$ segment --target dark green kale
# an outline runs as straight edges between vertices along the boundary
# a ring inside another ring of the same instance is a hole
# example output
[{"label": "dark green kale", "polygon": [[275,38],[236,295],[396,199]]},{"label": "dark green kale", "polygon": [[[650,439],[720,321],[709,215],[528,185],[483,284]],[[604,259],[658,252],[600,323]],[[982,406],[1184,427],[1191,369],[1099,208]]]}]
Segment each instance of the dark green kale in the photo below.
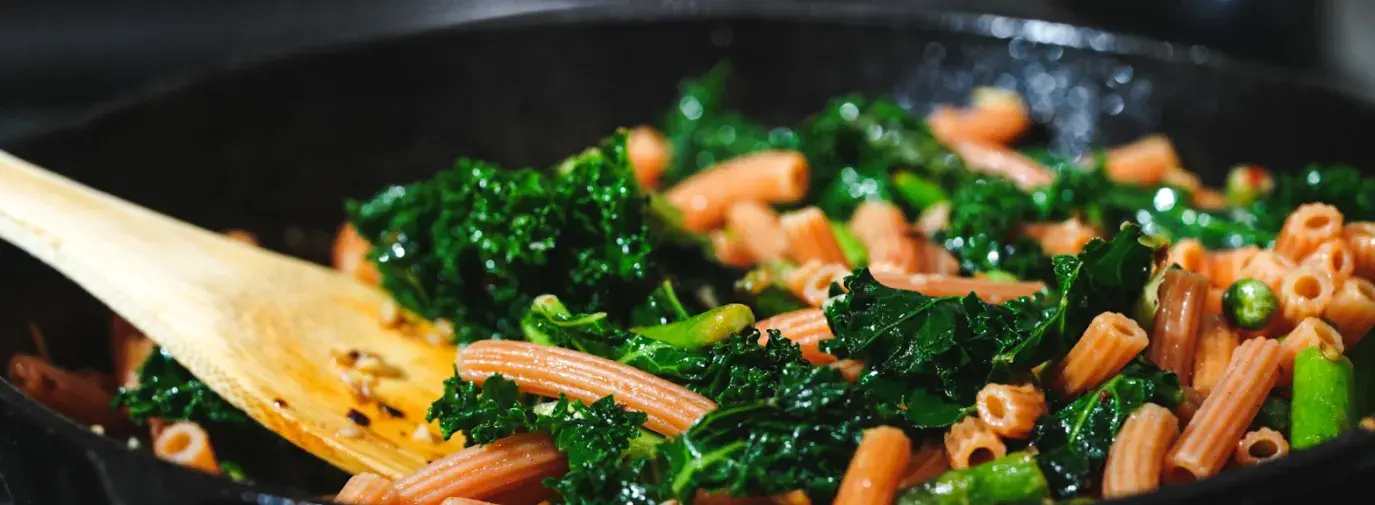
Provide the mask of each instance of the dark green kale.
[{"label": "dark green kale", "polygon": [[388,188],[368,201],[347,204],[350,220],[374,246],[370,255],[382,275],[382,284],[402,306],[428,318],[443,318],[454,322],[458,341],[520,336],[517,322],[536,294],[562,292],[579,312],[598,306],[619,317],[628,317],[635,302],[651,292],[660,278],[654,257],[658,241],[650,230],[665,218],[637,186],[625,155],[625,133],[618,132],[603,143],[563,162],[550,174],[529,169],[503,170],[493,164],[465,159],[426,182]]},{"label": "dark green kale", "polygon": [[528,427],[532,420],[528,402],[521,395],[516,384],[500,374],[493,375],[481,386],[462,380],[455,369],[455,375],[444,382],[444,391],[440,398],[433,402],[426,415],[426,421],[438,420],[444,439],[449,439],[455,432],[462,431],[465,437],[465,445],[486,444],[524,430]]},{"label": "dark green kale", "polygon": [[537,343],[567,348],[617,361],[673,381],[684,381],[701,373],[707,367],[705,358],[692,350],[625,330],[608,323],[605,313],[573,314],[554,295],[542,295],[536,299],[521,323],[526,340]]},{"label": "dark green kale", "polygon": [[201,422],[249,424],[251,420],[246,414],[231,405],[175,360],[165,349],[156,348],[138,369],[138,386],[121,387],[114,400],[114,406],[128,407],[128,416],[140,424],[150,418],[159,418],[171,421],[187,420]]},{"label": "dark green kale", "polygon": [[1050,280],[1051,263],[1037,242],[1020,234],[1019,226],[1023,223],[1036,220],[1037,208],[1031,196],[1023,192],[1010,180],[998,178],[981,178],[958,189],[952,197],[949,226],[937,235],[936,239],[961,261],[961,270],[968,274],[978,272],[1003,271],[1024,279]]},{"label": "dark green kale", "polygon": [[1252,422],[1250,429],[1254,430],[1264,427],[1286,434],[1290,433],[1290,400],[1280,395],[1272,393],[1265,399],[1259,412]]},{"label": "dark green kale", "polygon": [[1128,416],[1148,401],[1172,409],[1183,396],[1175,374],[1157,369],[1140,357],[1123,369],[1121,373],[1069,404],[1039,419],[1031,439],[1039,451],[1037,462],[1049,483],[1053,495],[1058,498],[1066,498],[1086,490],[1091,476],[1101,471],[1113,441]]},{"label": "dark green kale", "polygon": [[678,296],[673,283],[669,281],[664,281],[639,305],[634,308],[630,318],[630,325],[638,326],[661,325],[684,320],[689,317],[689,313]]},{"label": "dark green kale", "polygon": [[795,148],[798,144],[797,134],[786,128],[767,128],[745,118],[740,114],[727,108],[725,101],[726,82],[730,73],[729,62],[721,61],[699,78],[684,81],[680,87],[680,95],[666,116],[662,128],[673,154],[662,180],[667,187],[718,162],[740,155],[775,148]]},{"label": "dark green kale", "polygon": [[[556,447],[568,458],[569,472],[562,476],[545,480],[544,485],[558,493],[564,504],[605,505],[635,504],[652,505],[662,501],[649,471],[653,452],[662,441],[660,437],[643,431],[640,427],[648,417],[644,413],[628,411],[615,403],[614,397],[608,396],[588,405],[561,397],[548,414],[535,416],[534,430],[549,433]],[[642,446],[635,451],[636,441]]]},{"label": "dark green kale", "polygon": [[1337,207],[1347,221],[1375,221],[1375,177],[1364,176],[1357,168],[1346,165],[1336,165],[1325,167],[1311,164],[1303,170],[1291,173],[1281,173],[1276,176],[1275,187],[1271,194],[1259,200],[1247,209],[1248,214],[1253,215],[1257,226],[1272,233],[1277,234],[1288,214],[1302,204],[1320,202]]},{"label": "dark green kale", "polygon": [[779,389],[784,369],[790,365],[806,365],[798,346],[780,335],[777,330],[768,330],[766,344],[760,345],[761,336],[757,329],[734,335],[706,350],[705,355],[706,366],[703,371],[683,382],[688,388],[713,400],[722,405],[752,402],[773,397]]}]

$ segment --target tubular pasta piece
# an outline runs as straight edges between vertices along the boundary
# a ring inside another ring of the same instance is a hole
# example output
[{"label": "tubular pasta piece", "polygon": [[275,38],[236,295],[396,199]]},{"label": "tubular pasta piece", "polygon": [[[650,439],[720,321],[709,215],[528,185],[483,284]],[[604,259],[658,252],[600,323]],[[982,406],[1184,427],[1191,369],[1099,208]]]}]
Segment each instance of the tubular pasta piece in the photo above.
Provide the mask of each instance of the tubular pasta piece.
[{"label": "tubular pasta piece", "polygon": [[928,240],[920,240],[920,250],[919,255],[921,259],[919,273],[943,275],[948,276],[958,276],[960,269],[960,262],[955,256],[943,247]]},{"label": "tubular pasta piece", "polygon": [[1147,350],[1148,358],[1159,367],[1177,374],[1181,384],[1190,384],[1201,317],[1204,312],[1209,282],[1206,277],[1179,269],[1173,269],[1167,272],[1159,290],[1159,303]]},{"label": "tubular pasta piece", "polygon": [[351,223],[346,222],[341,226],[333,244],[332,257],[332,263],[334,268],[345,273],[366,284],[373,285],[380,285],[381,277],[375,265],[366,256],[372,246],[366,239],[359,235]]},{"label": "tubular pasta piece", "polygon": [[918,448],[914,451],[910,458],[907,470],[898,485],[899,489],[905,489],[919,485],[947,472],[950,468],[943,445],[935,440],[927,440]]},{"label": "tubular pasta piece", "polygon": [[797,151],[771,150],[744,155],[723,161],[680,182],[665,193],[666,198],[683,212],[685,226],[692,231],[703,232],[721,225],[730,206],[740,201],[755,200],[771,203],[792,203],[800,200],[808,192],[809,172],[806,159]]},{"label": "tubular pasta piece", "polygon": [[1187,271],[1207,275],[1211,273],[1211,265],[1208,264],[1210,257],[1199,241],[1192,239],[1184,239],[1174,244],[1169,248],[1166,265],[1174,264]]},{"label": "tubular pasta piece", "polygon": [[538,487],[545,478],[560,476],[567,471],[567,461],[545,434],[515,434],[485,445],[472,446],[434,461],[422,469],[395,482],[396,501],[408,505],[439,505],[446,499],[456,497],[475,499],[484,499],[524,487]]},{"label": "tubular pasta piece", "polygon": [[[1043,393],[1033,385],[1011,385],[990,383],[980,390],[976,397],[976,403],[979,419],[995,433],[1004,438],[1025,439],[1030,435],[1038,418],[1047,412],[1046,400]],[[1144,339],[1144,331],[1140,335]]]},{"label": "tubular pasta piece", "polygon": [[743,268],[753,266],[756,262],[749,249],[731,233],[721,230],[714,230],[708,233],[715,256],[722,264]]},{"label": "tubular pasta piece", "polygon": [[1291,324],[1296,324],[1308,318],[1321,316],[1333,298],[1335,287],[1331,273],[1308,266],[1295,269],[1285,276],[1281,283],[1280,289],[1276,292],[1284,319]]},{"label": "tubular pasta piece", "polygon": [[1289,453],[1290,448],[1289,444],[1283,435],[1267,427],[1262,427],[1256,430],[1246,433],[1238,443],[1234,458],[1237,463],[1248,466],[1280,459]]},{"label": "tubular pasta piece", "polygon": [[457,367],[463,380],[481,384],[492,375],[499,374],[516,383],[522,392],[553,398],[561,393],[589,404],[605,396],[614,394],[619,404],[648,414],[646,428],[668,436],[675,436],[717,406],[713,401],[678,385],[624,364],[588,354],[556,347],[509,340],[486,340],[470,344],[458,352]]},{"label": "tubular pasta piece", "polygon": [[771,329],[778,330],[782,336],[799,345],[803,358],[814,365],[823,365],[835,362],[835,357],[820,350],[819,343],[834,337],[823,311],[818,308],[809,308],[777,315],[757,322],[756,326],[763,334],[760,338],[761,345],[767,342],[767,330]]},{"label": "tubular pasta piece", "polygon": [[1232,360],[1222,377],[1167,454],[1163,476],[1165,482],[1183,482],[1210,477],[1218,473],[1231,455],[1247,427],[1259,411],[1266,396],[1276,383],[1281,357],[1281,350],[1278,343],[1271,339],[1257,338],[1242,343],[1233,354]]},{"label": "tubular pasta piece", "polygon": [[937,274],[925,274],[905,275],[886,272],[871,272],[877,281],[889,287],[919,292],[928,296],[963,296],[972,293],[985,301],[992,303],[999,303],[1025,296],[1031,296],[1043,290],[1045,285],[1039,282],[1000,282],[978,279]]},{"label": "tubular pasta piece", "polygon": [[1294,361],[1299,352],[1309,347],[1327,346],[1341,353],[1345,351],[1342,335],[1334,328],[1326,322],[1316,317],[1312,317],[1302,321],[1280,342],[1281,350],[1279,384],[1288,384],[1292,378]]},{"label": "tubular pasta piece", "polygon": [[1050,185],[1054,178],[1053,174],[1048,168],[1018,152],[1007,147],[964,141],[957,141],[948,145],[965,163],[970,170],[980,173],[1002,177],[1010,180],[1024,191]]},{"label": "tubular pasta piece", "polygon": [[153,441],[153,451],[157,457],[184,467],[196,469],[205,472],[215,474],[219,473],[219,467],[208,435],[202,427],[192,422],[175,422],[163,427]]},{"label": "tubular pasta piece", "polygon": [[103,426],[107,432],[119,432],[128,427],[127,421],[118,411],[111,409],[112,395],[95,382],[78,374],[59,367],[40,357],[19,353],[15,353],[9,360],[7,374],[9,381],[18,389],[36,401],[82,424]]},{"label": "tubular pasta piece", "polygon": [[1210,286],[1207,293],[1207,297],[1205,301],[1204,311],[1205,315],[1220,315],[1223,311],[1223,299],[1226,289]]},{"label": "tubular pasta piece", "polygon": [[802,288],[801,296],[802,300],[815,307],[819,307],[825,300],[829,298],[832,284],[839,284],[843,286],[843,280],[851,274],[850,270],[841,264],[827,264],[822,266],[808,278]]},{"label": "tubular pasta piece", "polygon": [[865,364],[857,360],[846,359],[837,361],[828,365],[837,370],[846,381],[853,385],[857,381],[864,370]]},{"label": "tubular pasta piece", "polygon": [[915,229],[925,237],[933,237],[936,233],[945,229],[948,225],[951,206],[949,201],[942,201],[931,205],[922,211],[915,223]]},{"label": "tubular pasta piece", "polygon": [[975,88],[972,94],[972,106],[967,108],[956,108],[944,105],[938,106],[925,120],[932,133],[942,144],[949,145],[956,142],[966,141],[978,143],[1006,145],[1030,128],[1031,120],[1027,107],[1014,91],[989,87]]},{"label": "tubular pasta piece", "polygon": [[732,205],[727,212],[726,220],[728,228],[733,231],[734,235],[756,261],[765,262],[783,259],[787,254],[789,249],[788,238],[781,226],[778,215],[766,204],[756,201],[743,201]]},{"label": "tubular pasta piece", "polygon": [[869,247],[869,266],[870,270],[889,272],[900,274],[916,274],[920,270],[921,264],[920,252],[922,248],[917,240],[905,235],[893,235],[879,240]]},{"label": "tubular pasta piece", "polygon": [[1240,342],[1239,336],[1218,314],[1210,314],[1203,318],[1195,355],[1191,387],[1206,396],[1221,377],[1231,359],[1232,354]]},{"label": "tubular pasta piece", "polygon": [[1308,255],[1324,242],[1341,236],[1343,225],[1343,216],[1334,206],[1320,203],[1308,203],[1300,206],[1288,216],[1276,240],[1274,248],[1275,252],[1296,262]]},{"label": "tubular pasta piece", "polygon": [[1260,250],[1255,246],[1247,246],[1242,248],[1209,253],[1210,279],[1213,287],[1225,289],[1242,277],[1242,269]]},{"label": "tubular pasta piece", "polygon": [[496,505],[496,503],[479,500],[463,498],[451,497],[443,501],[440,505]]},{"label": "tubular pasta piece", "polygon": [[1146,334],[1136,321],[1119,313],[1103,312],[1094,318],[1079,340],[1051,372],[1050,384],[1065,397],[1072,397],[1096,387],[1118,372],[1151,343]]},{"label": "tubular pasta piece", "polygon": [[1005,444],[989,427],[976,417],[971,416],[964,419],[951,426],[950,430],[945,434],[945,446],[948,459],[951,467],[957,469],[969,468],[1005,456],[1007,452]]},{"label": "tubular pasta piece", "polygon": [[1182,421],[1186,423],[1191,421],[1199,408],[1206,399],[1208,395],[1198,391],[1190,386],[1181,386],[1182,394],[1182,398],[1173,410],[1174,414]]},{"label": "tubular pasta piece", "polygon": [[1324,312],[1324,317],[1333,323],[1340,332],[1345,348],[1352,348],[1375,327],[1375,284],[1363,278],[1352,278],[1343,284],[1335,294]]},{"label": "tubular pasta piece", "polygon": [[1152,403],[1146,403],[1130,415],[1119,431],[1110,449],[1102,480],[1103,497],[1112,499],[1150,492],[1158,488],[1161,470],[1166,453],[1180,434],[1179,421],[1168,409]]},{"label": "tubular pasta piece", "polygon": [[1297,266],[1288,258],[1272,251],[1260,251],[1245,262],[1240,273],[1240,278],[1251,278],[1264,283],[1277,293],[1284,277]]},{"label": "tubular pasta piece", "polygon": [[671,154],[670,147],[667,142],[653,127],[645,126],[639,126],[629,132],[626,142],[626,151],[637,181],[642,187],[648,190],[653,190],[659,187],[660,180],[668,165]]},{"label": "tubular pasta piece", "polygon": [[781,226],[788,239],[790,254],[799,264],[814,260],[848,266],[844,253],[824,213],[818,207],[808,207],[803,209],[783,214],[780,219]]},{"label": "tubular pasta piece", "polygon": [[877,242],[890,237],[907,235],[908,227],[905,216],[899,208],[888,202],[880,200],[865,200],[858,205],[849,222],[849,229],[871,250]]},{"label": "tubular pasta piece", "polygon": [[1309,267],[1321,271],[1329,272],[1333,278],[1335,284],[1339,286],[1354,275],[1356,264],[1350,247],[1342,239],[1331,239],[1321,244],[1300,262],[1299,267]]},{"label": "tubular pasta piece", "polygon": [[1042,248],[1047,254],[1056,255],[1077,255],[1090,240],[1101,236],[1096,230],[1077,219],[1070,219],[1065,221],[1056,223],[1029,223],[1023,226],[1023,234],[1039,242]]},{"label": "tubular pasta piece", "polygon": [[352,476],[332,501],[347,505],[392,505],[395,501],[395,495],[392,482],[388,479],[376,474],[366,472]]},{"label": "tubular pasta piece", "polygon": [[1352,253],[1354,268],[1354,275],[1371,280],[1375,280],[1375,223],[1369,222],[1351,222],[1343,226],[1342,237]]},{"label": "tubular pasta piece", "polygon": [[866,430],[846,471],[835,500],[834,505],[890,505],[898,489],[898,485],[907,469],[911,453],[910,441],[903,431],[889,426],[881,426]]},{"label": "tubular pasta piece", "polygon": [[1146,186],[1155,185],[1163,181],[1166,175],[1181,165],[1171,141],[1163,135],[1149,135],[1128,144],[1111,149],[1107,153],[1106,172],[1109,178],[1116,182]]}]

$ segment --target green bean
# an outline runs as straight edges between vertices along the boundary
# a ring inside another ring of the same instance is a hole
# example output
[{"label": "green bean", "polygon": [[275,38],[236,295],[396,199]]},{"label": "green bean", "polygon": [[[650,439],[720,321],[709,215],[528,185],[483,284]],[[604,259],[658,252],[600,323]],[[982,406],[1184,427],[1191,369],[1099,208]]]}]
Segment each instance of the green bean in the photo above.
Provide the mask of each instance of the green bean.
[{"label": "green bean", "polygon": [[1353,426],[1352,395],[1352,366],[1349,360],[1329,348],[1309,347],[1299,352],[1294,363],[1294,374],[1292,387],[1291,424],[1290,444],[1296,450],[1312,447],[1335,437]]},{"label": "green bean", "polygon": [[994,505],[1041,504],[1047,495],[1047,482],[1031,454],[1018,452],[972,468],[948,472],[933,481],[910,489],[900,494],[894,502],[895,505]]},{"label": "green bean", "polygon": [[1262,282],[1254,279],[1246,278],[1235,281],[1223,294],[1223,314],[1233,326],[1248,330],[1258,330],[1266,327],[1278,311],[1278,302],[1276,296],[1269,286]]},{"label": "green bean", "polygon": [[846,260],[852,267],[857,268],[866,266],[868,258],[868,252],[866,247],[862,241],[845,224],[832,221],[830,224],[837,241],[841,248]]},{"label": "green bean", "polygon": [[730,304],[717,307],[684,320],[666,324],[632,329],[632,331],[647,337],[681,347],[692,349],[708,346],[739,332],[755,322],[755,318],[750,308],[742,304]]},{"label": "green bean", "polygon": [[937,184],[922,178],[906,170],[894,173],[892,181],[897,195],[913,208],[921,210],[933,204],[950,199],[944,190]]}]

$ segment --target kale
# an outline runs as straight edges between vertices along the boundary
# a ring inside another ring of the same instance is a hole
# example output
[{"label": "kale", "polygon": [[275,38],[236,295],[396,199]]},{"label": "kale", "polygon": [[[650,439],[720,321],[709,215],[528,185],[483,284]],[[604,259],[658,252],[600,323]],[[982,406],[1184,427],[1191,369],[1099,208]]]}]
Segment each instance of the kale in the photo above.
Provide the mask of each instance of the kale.
[{"label": "kale", "polygon": [[1252,422],[1250,427],[1251,431],[1263,427],[1272,429],[1280,433],[1286,434],[1290,433],[1290,400],[1277,394],[1271,393],[1264,401],[1259,412]]},{"label": "kale", "polygon": [[1311,165],[1301,171],[1277,174],[1274,191],[1267,197],[1259,200],[1250,206],[1247,210],[1259,227],[1277,234],[1288,214],[1304,203],[1320,202],[1337,207],[1348,221],[1375,221],[1375,177],[1367,177],[1353,167],[1342,164],[1326,167]]},{"label": "kale", "polygon": [[621,329],[609,323],[604,313],[584,314],[572,314],[554,295],[542,295],[536,299],[521,323],[525,337],[531,342],[562,347],[618,361],[670,380],[682,381],[696,376],[706,369],[706,360],[699,353],[673,344]]},{"label": "kale", "polygon": [[523,399],[515,383],[498,374],[492,376],[480,387],[474,383],[463,381],[456,370],[454,376],[444,381],[444,393],[428,409],[426,421],[438,420],[444,439],[449,439],[455,432],[463,431],[466,445],[486,444],[524,430],[529,426],[531,419],[528,402]]},{"label": "kale", "polygon": [[995,271],[1004,271],[1023,279],[1049,279],[1051,270],[1050,261],[1036,241],[1020,236],[1019,224],[1035,220],[1037,210],[1033,198],[1007,179],[995,178],[981,178],[958,189],[952,197],[949,226],[935,237],[961,261],[961,270],[967,273]]},{"label": "kale", "polygon": [[689,317],[689,313],[677,295],[673,282],[665,281],[651,293],[646,300],[634,308],[630,318],[630,325],[635,326],[660,325],[684,320]]},{"label": "kale", "polygon": [[725,102],[726,81],[730,73],[730,64],[722,60],[699,78],[684,81],[680,87],[680,95],[666,115],[662,128],[673,154],[662,180],[664,185],[669,186],[716,163],[740,155],[775,148],[795,148],[798,143],[797,134],[786,128],[767,128],[750,121],[738,113],[727,109]]},{"label": "kale", "polygon": [[[615,403],[614,397],[608,395],[588,406],[561,396],[548,415],[537,415],[532,429],[548,433],[556,446],[568,459],[569,471],[562,476],[546,479],[544,485],[558,493],[565,504],[637,504],[650,505],[659,503],[657,486],[645,484],[652,476],[646,475],[654,450],[663,440],[656,435],[645,433],[640,427],[648,417],[645,413],[628,411]],[[649,446],[638,451],[634,447],[636,441]]]},{"label": "kale", "polygon": [[1058,498],[1066,498],[1083,491],[1089,484],[1089,477],[1102,469],[1113,441],[1128,416],[1149,401],[1172,409],[1183,396],[1177,378],[1173,373],[1157,369],[1142,358],[1138,358],[1115,376],[1071,403],[1039,419],[1033,433],[1033,442],[1040,452],[1037,462],[1049,482],[1052,493]]},{"label": "kale", "polygon": [[734,335],[716,344],[705,352],[706,365],[702,371],[682,383],[687,387],[722,405],[752,402],[773,397],[778,391],[784,370],[788,365],[805,365],[800,349],[796,344],[782,337],[778,330],[768,330],[765,345],[760,345],[761,336],[758,330],[752,329],[747,332]]},{"label": "kale", "polygon": [[250,424],[250,418],[244,413],[231,405],[175,360],[165,349],[158,348],[151,353],[138,370],[138,386],[121,387],[114,400],[114,406],[127,407],[129,417],[140,424],[150,418],[158,418],[171,421],[188,421],[221,423]]},{"label": "kale", "polygon": [[400,305],[428,318],[444,318],[454,322],[458,341],[519,336],[518,320],[535,295],[556,290],[566,293],[576,309],[602,307],[619,317],[629,316],[633,301],[653,291],[658,275],[654,253],[658,240],[650,230],[673,216],[662,216],[636,185],[625,154],[625,132],[617,132],[603,143],[563,162],[551,174],[528,169],[508,171],[489,163],[465,159],[426,182],[388,188],[366,202],[349,201],[347,208],[350,220],[374,246],[369,255],[381,272],[383,286]]}]

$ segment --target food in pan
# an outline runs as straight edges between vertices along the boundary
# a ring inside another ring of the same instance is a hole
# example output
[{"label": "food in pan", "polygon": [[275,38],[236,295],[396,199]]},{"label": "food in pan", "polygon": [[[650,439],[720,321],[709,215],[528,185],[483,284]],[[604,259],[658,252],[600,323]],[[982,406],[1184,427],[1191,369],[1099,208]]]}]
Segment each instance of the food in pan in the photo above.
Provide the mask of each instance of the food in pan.
[{"label": "food in pan", "polygon": [[[724,100],[725,64],[681,86],[681,93],[659,125],[620,130],[549,168],[510,169],[467,158],[430,179],[382,189],[370,198],[350,202],[335,245],[334,266],[392,295],[380,322],[456,347],[455,373],[414,431],[421,440],[462,437],[467,447],[396,481],[368,473],[352,477],[334,498],[352,504],[540,503],[1022,503],[1131,496],[1282,458],[1371,424],[1375,310],[1375,180],[1348,166],[1235,167],[1222,190],[1210,189],[1182,165],[1169,139],[1155,134],[1116,148],[1072,157],[1014,143],[1034,126],[1026,106],[1013,91],[981,87],[964,106],[939,106],[923,119],[883,97],[842,96],[793,127],[766,127],[729,108]],[[158,456],[198,470],[255,478],[252,466],[225,453],[272,438],[126,324],[116,326],[114,383],[25,355],[11,361],[10,378],[41,401],[79,421],[129,433],[133,423],[149,426]],[[340,349],[341,385],[367,401],[378,380],[397,380],[398,371],[371,353]],[[354,434],[370,429],[368,415],[353,410]]]}]

